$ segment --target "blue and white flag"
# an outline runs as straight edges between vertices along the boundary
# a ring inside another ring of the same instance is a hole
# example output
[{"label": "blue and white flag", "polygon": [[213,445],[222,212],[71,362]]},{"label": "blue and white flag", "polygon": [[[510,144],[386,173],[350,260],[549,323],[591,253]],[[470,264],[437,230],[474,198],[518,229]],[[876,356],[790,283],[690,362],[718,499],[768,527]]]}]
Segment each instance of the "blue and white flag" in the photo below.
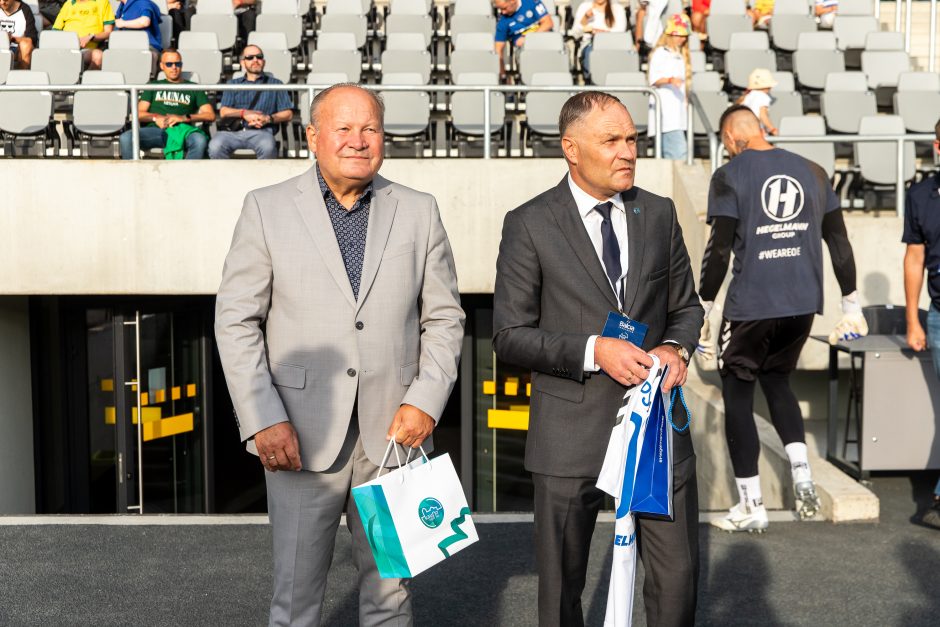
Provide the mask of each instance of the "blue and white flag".
[{"label": "blue and white flag", "polygon": [[647,425],[656,394],[661,394],[660,387],[665,369],[661,368],[660,360],[654,355],[650,355],[653,361],[647,380],[629,389],[624,396],[623,403],[617,414],[617,421],[612,431],[601,471],[596,486],[615,498],[616,515],[612,565],[605,621],[607,627],[626,627],[632,624],[632,614],[637,553],[635,521],[630,509],[638,465]]}]

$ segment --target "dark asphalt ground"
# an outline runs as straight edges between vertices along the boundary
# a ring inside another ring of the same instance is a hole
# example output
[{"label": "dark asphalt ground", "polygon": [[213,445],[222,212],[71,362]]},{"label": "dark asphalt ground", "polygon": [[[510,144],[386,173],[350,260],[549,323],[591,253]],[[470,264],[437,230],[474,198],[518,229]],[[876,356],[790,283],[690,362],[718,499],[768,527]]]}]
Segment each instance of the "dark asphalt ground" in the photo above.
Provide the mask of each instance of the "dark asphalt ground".
[{"label": "dark asphalt ground", "polygon": [[[270,589],[270,534],[267,526],[137,526],[45,525],[37,526],[0,526],[0,625],[265,625]],[[873,486],[882,503],[882,518],[878,524],[774,523],[763,536],[731,535],[700,525],[702,575],[700,583],[698,623],[702,625],[765,625],[940,626],[940,531],[917,525],[914,518],[928,502],[933,479],[930,473],[876,477]],[[480,542],[413,580],[417,625],[535,625],[536,580],[532,548],[532,524],[479,524]],[[355,625],[357,614],[348,534],[341,528],[329,582],[324,625]],[[612,524],[598,524],[584,598],[587,624],[602,625],[607,592],[606,581]],[[645,625],[638,591],[634,625]]]}]

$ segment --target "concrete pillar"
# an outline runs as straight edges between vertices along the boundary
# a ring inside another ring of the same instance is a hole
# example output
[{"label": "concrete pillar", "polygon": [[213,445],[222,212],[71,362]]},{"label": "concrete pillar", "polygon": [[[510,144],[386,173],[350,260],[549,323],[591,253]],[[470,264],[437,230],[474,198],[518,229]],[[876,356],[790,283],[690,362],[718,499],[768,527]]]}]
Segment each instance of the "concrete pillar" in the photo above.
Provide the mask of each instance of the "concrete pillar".
[{"label": "concrete pillar", "polygon": [[0,377],[0,514],[35,514],[35,495],[32,404],[29,331],[28,297],[0,297]]}]

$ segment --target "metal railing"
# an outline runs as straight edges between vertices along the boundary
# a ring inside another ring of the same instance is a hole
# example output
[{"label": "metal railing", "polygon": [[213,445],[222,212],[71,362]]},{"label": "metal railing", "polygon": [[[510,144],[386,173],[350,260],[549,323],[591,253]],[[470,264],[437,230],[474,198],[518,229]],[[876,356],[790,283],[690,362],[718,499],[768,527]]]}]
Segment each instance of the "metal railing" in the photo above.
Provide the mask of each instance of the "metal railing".
[{"label": "metal railing", "polygon": [[[694,121],[695,113],[697,112],[702,123],[709,143],[709,162],[713,164],[717,161],[718,143],[719,145],[717,133],[712,127],[704,108],[697,96],[694,92],[689,92],[689,105],[687,109],[687,155],[686,162],[689,166],[693,164],[694,139]],[[713,165],[712,172],[716,169]]]},{"label": "metal railing", "polygon": [[[903,30],[902,26],[902,0],[895,0],[895,19],[894,30],[899,33],[904,32],[905,51],[910,53],[911,49],[912,27],[912,16],[913,0],[904,0]],[[936,69],[937,17],[937,0],[930,0],[929,16],[930,16],[928,48],[928,71],[932,72]],[[881,0],[875,0],[874,11],[874,17],[880,21],[881,7]]]},{"label": "metal railing", "polygon": [[[371,90],[385,92],[413,92],[438,93],[483,92],[483,127],[484,159],[492,158],[492,146],[491,93],[575,93],[583,91],[602,91],[616,93],[645,93],[653,97],[654,105],[654,114],[656,121],[654,154],[656,158],[662,158],[662,105],[660,96],[654,88],[646,86],[539,86],[511,85],[477,86],[439,85],[360,85]],[[86,91],[96,92],[119,91],[130,92],[130,111],[132,138],[133,160],[140,160],[139,134],[140,124],[137,102],[141,91],[152,91],[156,89],[171,89],[177,91],[194,91],[215,92],[238,91],[288,91],[308,94],[308,107],[316,92],[325,89],[331,85],[285,84],[272,85],[232,84],[203,84],[185,83],[173,84],[161,83],[160,84],[114,85],[0,85],[0,92],[63,92],[72,93]]]},{"label": "metal railing", "polygon": [[[787,136],[766,136],[767,141],[772,144],[785,143],[793,144],[800,143],[896,143],[896,202],[895,208],[898,216],[902,217],[904,213],[905,185],[904,170],[904,147],[906,142],[923,141],[933,141],[937,138],[931,134],[879,135],[866,135],[853,134],[845,135],[801,136],[797,135]],[[726,152],[723,144],[719,143],[715,156],[711,164],[712,174],[724,160]]]}]

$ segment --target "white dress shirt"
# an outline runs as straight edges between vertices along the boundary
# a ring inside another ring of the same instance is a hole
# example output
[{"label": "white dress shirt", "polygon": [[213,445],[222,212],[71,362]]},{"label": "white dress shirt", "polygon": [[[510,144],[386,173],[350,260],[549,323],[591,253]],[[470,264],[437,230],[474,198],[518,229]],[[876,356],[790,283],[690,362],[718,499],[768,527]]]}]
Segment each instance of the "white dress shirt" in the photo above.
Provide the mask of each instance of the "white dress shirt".
[{"label": "white dress shirt", "polygon": [[[603,202],[610,201],[613,205],[611,212],[611,219],[613,230],[618,240],[620,249],[621,275],[617,285],[613,285],[608,278],[608,282],[622,311],[624,305],[621,301],[619,285],[625,280],[629,267],[626,212],[621,195],[617,194],[605,200],[598,200],[580,188],[568,174],[568,180],[569,187],[576,203],[579,214],[595,250],[598,259],[603,267],[603,240],[601,229],[603,219],[599,212],[594,210],[595,206]],[[594,361],[594,347],[598,335],[592,335],[588,340],[585,351],[584,364],[584,372],[595,372],[599,370]]]}]

